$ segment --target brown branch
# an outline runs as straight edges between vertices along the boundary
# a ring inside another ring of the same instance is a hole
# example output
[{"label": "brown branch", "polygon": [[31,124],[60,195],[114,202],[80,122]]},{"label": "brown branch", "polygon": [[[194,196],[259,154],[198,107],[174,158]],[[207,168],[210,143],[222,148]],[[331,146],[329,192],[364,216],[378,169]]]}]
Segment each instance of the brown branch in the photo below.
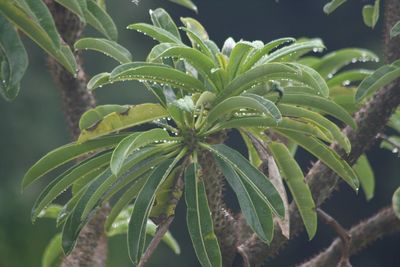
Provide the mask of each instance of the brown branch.
[{"label": "brown branch", "polygon": [[[77,76],[75,77],[71,74],[53,58],[48,57],[48,68],[55,82],[59,88],[62,96],[64,112],[70,134],[74,140],[79,136],[80,131],[78,126],[80,117],[86,110],[95,106],[95,99],[91,92],[86,90],[87,78],[82,66],[82,61],[78,53],[75,55],[78,68]],[[107,239],[103,227],[109,208],[106,203],[82,230],[79,237],[75,248],[71,254],[63,259],[61,267],[74,266],[94,266],[101,267],[106,265],[107,253]],[[58,30],[64,42],[72,47],[74,43],[80,36],[84,29],[84,25],[80,21],[78,17],[60,5],[51,0],[44,0],[52,14]]]},{"label": "brown branch", "polygon": [[[348,231],[351,236],[349,251],[350,255],[354,255],[362,250],[366,247],[384,236],[392,234],[400,231],[400,220],[395,215],[392,208],[389,206],[365,221],[358,224],[359,225],[354,226]],[[341,239],[337,238],[333,242],[326,250],[307,262],[300,265],[299,267],[317,267],[321,266],[328,267],[336,267],[340,260],[341,256],[341,249],[343,244]]]},{"label": "brown branch", "polygon": [[[340,156],[346,159],[349,164],[353,165],[356,161],[376,140],[376,135],[382,131],[392,113],[400,105],[400,80],[398,79],[377,92],[370,101],[365,104],[354,116],[358,128],[354,130],[347,126],[343,131],[349,139],[352,146],[352,150],[348,156],[336,145],[333,146]],[[319,206],[331,195],[337,184],[338,180],[338,176],[322,163],[318,161],[312,167],[306,176],[306,178],[317,206]],[[254,235],[242,245],[238,248],[239,254],[244,255],[245,254],[252,266],[258,266],[277,254],[288,241],[283,237],[279,231],[275,231],[274,239],[272,243],[268,246],[262,242]],[[384,23],[385,27],[384,32],[385,57],[388,62],[392,62],[396,59],[400,58],[400,37],[390,39],[389,33],[391,28],[400,18],[400,1],[396,0],[385,0]],[[300,216],[294,203],[290,204],[291,233],[292,237],[303,230],[302,222]]]},{"label": "brown branch", "polygon": [[349,259],[350,255],[351,237],[347,231],[342,227],[338,221],[337,221],[332,217],[321,209],[318,208],[317,211],[319,217],[320,217],[321,221],[330,226],[336,233],[339,237],[341,241],[342,244],[341,249],[341,257],[339,263],[339,267],[343,266],[351,266]]}]

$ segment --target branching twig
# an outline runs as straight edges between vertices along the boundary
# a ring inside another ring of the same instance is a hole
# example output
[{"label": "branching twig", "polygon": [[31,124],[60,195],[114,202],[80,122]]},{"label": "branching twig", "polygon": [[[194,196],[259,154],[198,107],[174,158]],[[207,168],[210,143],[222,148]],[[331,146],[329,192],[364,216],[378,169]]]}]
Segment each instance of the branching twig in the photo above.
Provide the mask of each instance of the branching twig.
[{"label": "branching twig", "polygon": [[332,217],[321,209],[319,208],[318,207],[317,211],[319,218],[320,216],[321,221],[330,226],[337,234],[342,242],[342,253],[341,258],[339,264],[339,266],[351,266],[349,262],[350,253],[351,237],[347,231]]},{"label": "branching twig", "polygon": [[[351,236],[351,239],[349,243],[349,254],[354,255],[378,239],[386,235],[389,235],[400,231],[400,220],[395,215],[392,208],[389,206],[365,221],[358,224],[351,228],[348,232]],[[336,238],[333,242],[327,249],[310,260],[299,266],[300,267],[317,267],[321,266],[328,267],[336,267],[341,257],[341,249],[343,245],[341,238]]]}]

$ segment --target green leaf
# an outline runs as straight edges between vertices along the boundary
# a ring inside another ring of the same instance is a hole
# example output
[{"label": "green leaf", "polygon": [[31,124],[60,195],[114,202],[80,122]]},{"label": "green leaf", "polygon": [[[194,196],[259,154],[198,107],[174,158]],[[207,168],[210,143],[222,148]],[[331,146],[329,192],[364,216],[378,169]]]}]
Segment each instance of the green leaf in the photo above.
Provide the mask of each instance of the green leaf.
[{"label": "green leaf", "polygon": [[87,89],[90,91],[100,87],[100,88],[104,85],[111,83],[110,80],[110,73],[106,72],[102,72],[104,73],[100,73],[92,77],[87,84]]},{"label": "green leaf", "polygon": [[284,95],[279,103],[284,103],[303,106],[313,109],[332,116],[344,122],[348,125],[355,129],[356,125],[352,117],[348,113],[347,111],[333,101],[326,98],[311,95],[299,94],[284,94]]},{"label": "green leaf", "polygon": [[237,111],[244,109],[249,109],[254,110],[262,114],[270,114],[277,124],[282,118],[280,112],[273,102],[267,100],[262,98],[263,97],[255,98],[253,94],[249,94],[249,96],[234,96],[226,99],[218,104],[213,108],[209,111],[207,118],[207,123],[210,125],[216,121],[225,117],[225,115],[229,114],[236,110]]},{"label": "green leaf", "polygon": [[[373,73],[373,71],[364,69],[355,69],[357,70],[353,70],[343,71],[329,79],[327,82],[328,87],[331,88],[337,86],[347,86],[354,82],[362,81],[362,80]],[[330,95],[332,96],[332,91],[330,91]]]},{"label": "green leaf", "polygon": [[51,204],[46,208],[41,211],[38,215],[38,218],[43,218],[56,219],[62,208],[62,206],[60,205],[55,204]]},{"label": "green leaf", "polygon": [[392,203],[394,212],[396,216],[400,219],[400,186],[395,192],[392,199]]},{"label": "green leaf", "polygon": [[[110,237],[121,234],[126,234],[128,230],[129,221],[131,212],[132,212],[133,206],[129,206],[120,212],[120,213],[111,227],[107,233],[107,236]],[[180,249],[179,245],[172,235],[168,230],[162,238],[162,240],[175,254],[180,255]],[[152,221],[148,219],[146,226],[146,234],[151,236],[155,235],[157,227]]]},{"label": "green leaf", "polygon": [[165,10],[161,8],[157,8],[156,10],[150,10],[149,13],[154,26],[161,28],[169,32],[174,35],[177,39],[181,40],[180,34],[176,25],[170,16]]},{"label": "green leaf", "polygon": [[236,77],[239,70],[240,69],[242,64],[247,60],[247,58],[251,51],[255,49],[253,45],[250,42],[242,41],[236,44],[233,49],[230,55],[229,60],[227,67],[227,69],[229,80],[233,80]]},{"label": "green leaf", "polygon": [[[262,196],[249,182],[249,181],[240,176],[234,168],[231,162],[217,156],[214,157],[214,158],[225,177],[237,196],[241,210],[248,224],[251,228],[263,242],[270,243],[273,238],[273,220],[271,211],[267,201]],[[269,182],[266,177],[262,178]]]},{"label": "green leaf", "polygon": [[375,189],[375,179],[373,171],[367,158],[365,154],[363,154],[357,161],[354,165],[353,168],[357,175],[365,195],[367,201],[371,200],[373,198]]},{"label": "green leaf", "polygon": [[267,55],[272,51],[283,45],[287,45],[296,41],[294,38],[281,38],[272,41],[268,43],[262,48],[256,51],[248,57],[248,58],[242,68],[242,71],[246,71],[252,67],[254,65],[263,57]]},{"label": "green leaf", "polygon": [[131,62],[132,60],[132,55],[127,49],[115,42],[107,39],[101,38],[82,38],[77,41],[74,45],[74,49],[82,49],[89,50],[87,49],[98,51],[108,56],[113,58],[121,64]]},{"label": "green leaf", "polygon": [[214,232],[212,219],[211,216],[211,212],[208,205],[204,182],[198,178],[200,170],[198,164],[192,164],[185,170],[185,197],[187,208],[187,214],[186,216],[187,224],[190,235],[197,257],[203,267],[222,267],[222,259],[217,238]]},{"label": "green leaf", "polygon": [[237,95],[254,85],[281,77],[285,77],[287,80],[287,76],[289,73],[293,74],[297,74],[296,70],[289,66],[284,64],[278,63],[272,63],[268,64],[264,64],[253,68],[240,75],[231,81],[223,91],[219,94],[217,98],[217,102],[219,102],[227,97]]},{"label": "green leaf", "polygon": [[128,136],[122,140],[114,150],[112,156],[110,163],[111,170],[114,175],[118,176],[124,162],[131,153],[136,150],[147,145],[154,143],[159,143],[172,141],[176,141],[176,138],[170,137],[167,131],[162,129],[156,128],[151,130],[140,133],[134,133]]},{"label": "green leaf", "polygon": [[192,10],[196,12],[198,11],[197,8],[197,6],[190,0],[168,0],[170,1],[177,4],[181,5]]},{"label": "green leaf", "polygon": [[146,62],[155,62],[162,63],[162,58],[161,60],[160,55],[166,51],[168,49],[174,47],[184,47],[184,46],[180,44],[170,43],[162,43],[155,45],[147,56]]},{"label": "green leaf", "polygon": [[0,15],[0,65],[0,91],[4,98],[10,101],[14,99],[18,95],[20,88],[20,82],[27,68],[28,64],[28,57],[25,49],[14,27],[4,18]]},{"label": "green leaf", "polygon": [[128,241],[129,256],[134,265],[138,264],[145,248],[145,235],[146,223],[158,189],[163,182],[168,176],[181,158],[182,157],[182,153],[176,157],[174,161],[170,160],[165,161],[155,168],[153,172],[150,175],[135,201],[132,212],[129,224],[127,237]]},{"label": "green leaf", "polygon": [[331,0],[330,2],[324,5],[323,9],[326,14],[330,14],[331,13],[335,10],[340,6],[346,2],[348,0]]},{"label": "green leaf", "polygon": [[112,148],[114,146],[122,139],[127,135],[121,134],[120,135],[116,135],[104,137],[89,141],[85,143],[71,143],[58,148],[50,152],[43,157],[30,168],[25,175],[22,182],[22,188],[25,189],[29,185],[47,173],[56,168],[66,163],[84,155],[90,152],[102,149]]},{"label": "green leaf", "polygon": [[89,24],[94,28],[105,36],[109,39],[115,41],[118,39],[118,32],[115,24],[112,19],[105,10],[100,7],[95,1],[91,0],[87,0],[87,9],[84,10],[85,17],[88,24]]},{"label": "green leaf", "polygon": [[295,60],[303,55],[312,51],[319,52],[326,48],[323,43],[320,39],[310,39],[312,40],[300,41],[295,43],[277,50],[271,53],[257,62],[257,65],[273,62],[281,61],[282,62],[287,61],[291,61]]},{"label": "green leaf", "polygon": [[175,35],[168,31],[162,28],[148,24],[144,23],[135,23],[137,24],[132,24],[126,27],[128,28],[126,29],[135,30],[149,36],[158,41],[161,43],[173,43],[180,44],[182,43],[180,39],[178,39]]},{"label": "green leaf", "polygon": [[310,240],[314,237],[317,229],[317,216],[314,203],[310,189],[306,183],[303,175],[302,171],[293,157],[285,145],[275,142],[270,142],[268,146],[277,164],[279,169],[282,176],[285,180],[288,185],[289,189],[298,208],[308,234]]},{"label": "green leaf", "polygon": [[52,15],[46,5],[43,1],[25,1],[28,6],[29,6],[30,11],[29,13],[33,15],[33,19],[41,26],[50,38],[55,48],[60,49],[61,45],[60,39],[61,41],[61,39],[54,22]]},{"label": "green leaf", "polygon": [[187,36],[190,40],[192,44],[192,47],[198,49],[210,58],[212,58],[214,62],[214,63],[218,63],[218,62],[215,55],[211,49],[206,43],[207,39],[202,39],[202,37],[200,37],[196,31],[194,31],[191,29],[183,27],[180,27],[181,30],[185,31]]},{"label": "green leaf", "polygon": [[115,132],[158,119],[163,118],[168,116],[167,112],[160,104],[145,103],[128,107],[130,108],[122,113],[113,112],[105,116],[104,118],[91,128],[82,130],[77,142],[82,143],[88,140],[92,139]]},{"label": "green leaf", "polygon": [[368,50],[364,49],[350,48],[346,48],[332,52],[322,57],[318,63],[311,66],[317,71],[325,78],[330,78],[341,69],[347,65],[351,63],[362,62],[374,61],[376,62],[380,60],[377,55]]},{"label": "green leaf", "polygon": [[309,86],[313,88],[314,88],[318,95],[322,95],[322,96],[327,98],[329,95],[329,89],[324,79],[317,71],[310,67],[303,65],[295,63],[288,63],[291,65],[297,67],[300,71],[301,69],[301,81],[305,83]]},{"label": "green leaf", "polygon": [[342,133],[339,127],[329,120],[317,113],[300,107],[296,107],[291,105],[279,104],[278,106],[280,110],[284,116],[300,118],[310,120],[327,129],[332,135],[341,147],[348,153],[349,153],[351,149],[351,145],[346,135]]},{"label": "green leaf", "polygon": [[54,266],[54,265],[57,260],[57,259],[61,258],[62,254],[61,239],[61,234],[56,234],[51,240],[47,246],[46,247],[44,252],[42,256],[42,262],[41,267],[49,267]]},{"label": "green leaf", "polygon": [[201,24],[200,22],[193,18],[187,17],[183,18],[182,16],[180,19],[181,21],[185,26],[188,29],[192,32],[196,34],[200,39],[204,41],[209,40],[209,38],[208,34],[205,29]]},{"label": "green leaf", "polygon": [[379,18],[380,8],[380,0],[375,0],[375,2],[374,6],[370,5],[365,5],[362,10],[363,19],[365,24],[369,27],[374,28]]},{"label": "green leaf", "polygon": [[68,45],[63,45],[58,49],[53,43],[51,39],[47,33],[37,22],[30,18],[28,14],[20,8],[16,6],[11,2],[7,0],[0,0],[0,9],[3,15],[23,32],[36,43],[51,56],[54,58],[67,69],[70,73],[75,74],[76,70],[76,63],[71,51]]},{"label": "green leaf", "polygon": [[284,215],[284,207],[283,202],[278,192],[272,184],[265,175],[260,172],[260,171],[250,164],[248,160],[243,157],[239,152],[226,146],[222,144],[215,145],[207,146],[206,145],[206,149],[210,150],[217,157],[222,159],[232,167],[233,167],[246,184],[248,184],[252,189],[255,192],[260,196],[263,201],[267,203],[272,212],[278,216],[283,217]]},{"label": "green leaf", "polygon": [[217,84],[220,90],[222,86],[221,82],[221,78],[212,70],[217,67],[214,63],[212,59],[208,57],[201,52],[195,49],[188,47],[176,46],[167,49],[159,55],[159,58],[172,57],[182,59],[184,59],[191,65],[208,80],[214,89],[214,91],[217,91]]},{"label": "green leaf", "polygon": [[346,161],[341,158],[336,152],[317,139],[289,131],[285,130],[274,130],[277,132],[287,138],[298,144],[308,151],[316,157],[336,173],[344,180],[356,191],[358,191],[359,185],[359,181],[356,174]]},{"label": "green leaf", "polygon": [[398,21],[391,29],[390,33],[390,37],[393,38],[399,35],[400,33],[400,21]]},{"label": "green leaf", "polygon": [[397,153],[399,152],[400,140],[400,136],[390,136],[386,139],[388,140],[383,140],[380,145],[381,148],[387,149],[393,153]]},{"label": "green leaf", "polygon": [[111,82],[118,81],[136,80],[141,81],[146,81],[155,83],[166,84],[170,85],[171,87],[178,88],[184,90],[188,92],[202,92],[206,90],[202,82],[195,78],[178,70],[167,67],[161,66],[147,65],[143,65],[143,66],[132,68],[122,72],[115,76],[112,74]]},{"label": "green leaf", "polygon": [[86,1],[84,1],[85,3],[85,8],[83,9],[80,2],[83,2],[78,0],[77,0],[56,0],[54,1],[63,6],[75,14],[78,15],[80,20],[84,23],[86,23],[85,14],[84,16],[84,11],[86,8]]},{"label": "green leaf", "polygon": [[104,171],[103,167],[107,165],[111,157],[111,152],[109,152],[83,161],[76,166],[74,166],[60,175],[49,183],[41,193],[35,202],[32,209],[31,218],[33,222],[36,220],[36,217],[40,217],[43,210],[47,206],[58,196],[70,187],[73,183],[79,179],[92,174],[99,174]]},{"label": "green leaf", "polygon": [[362,81],[359,86],[355,95],[356,101],[362,101],[365,97],[369,96],[375,92],[382,87],[390,83],[396,79],[400,76],[400,60],[396,61],[389,65],[385,65],[379,68],[373,73]]},{"label": "green leaf", "polygon": [[115,112],[118,113],[122,113],[126,112],[129,108],[129,106],[123,105],[124,106],[118,105],[100,105],[85,112],[81,117],[79,123],[79,127],[81,130],[90,128],[97,124],[99,122],[106,116],[110,114]]}]

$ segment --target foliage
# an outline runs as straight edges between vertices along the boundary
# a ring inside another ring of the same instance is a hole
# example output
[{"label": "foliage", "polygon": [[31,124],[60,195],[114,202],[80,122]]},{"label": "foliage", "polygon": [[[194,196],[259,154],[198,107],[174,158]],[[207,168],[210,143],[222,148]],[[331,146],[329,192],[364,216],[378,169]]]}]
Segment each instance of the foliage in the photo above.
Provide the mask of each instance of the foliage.
[{"label": "foliage", "polygon": [[[62,173],[45,188],[33,207],[32,220],[60,194],[72,186],[73,195],[58,214],[57,223],[63,226],[61,241],[64,252],[69,253],[73,248],[80,230],[103,202],[112,199],[116,201],[107,220],[106,229],[110,229],[120,212],[134,200],[128,231],[129,254],[134,263],[138,264],[145,249],[146,238],[145,234],[148,217],[160,225],[173,215],[176,204],[168,199],[180,199],[183,191],[175,186],[185,180],[184,193],[187,205],[187,219],[193,244],[200,262],[204,266],[221,266],[221,257],[211,221],[202,172],[203,166],[198,155],[207,151],[211,153],[224,176],[235,193],[246,221],[259,238],[268,244],[273,238],[274,218],[283,218],[285,211],[283,201],[278,191],[266,175],[259,170],[262,159],[260,155],[260,144],[268,144],[263,148],[276,162],[280,173],[298,207],[310,239],[314,236],[317,224],[314,202],[301,170],[293,157],[293,148],[300,146],[322,161],[354,189],[358,190],[360,172],[350,167],[328,144],[336,142],[349,154],[351,147],[347,138],[330,118],[330,116],[355,128],[354,122],[346,109],[354,109],[355,85],[373,72],[365,70],[342,70],[346,65],[359,61],[376,61],[377,57],[369,51],[360,49],[345,49],[330,53],[321,58],[308,55],[313,52],[320,52],[325,48],[321,40],[284,38],[265,43],[258,41],[235,41],[230,37],[221,49],[211,40],[201,24],[192,18],[182,18],[184,26],[180,28],[190,40],[191,46],[184,44],[177,26],[162,8],[150,12],[153,24],[137,23],[127,27],[148,35],[159,42],[150,52],[146,62],[131,62],[130,52],[109,40],[91,38],[78,41],[74,47],[101,51],[122,63],[109,73],[102,73],[93,77],[87,87],[92,90],[111,83],[132,80],[141,81],[159,100],[158,104],[149,103],[132,106],[106,105],[90,110],[82,116],[80,123],[81,135],[77,142],[64,146],[49,153],[28,170],[23,180],[24,188],[54,169],[83,156],[89,157]],[[233,129],[241,132],[251,158],[250,162],[237,151],[223,144],[216,144],[213,138]],[[369,199],[373,191],[373,182],[360,180]],[[150,124],[150,130],[138,131],[136,125]],[[352,98],[352,105],[345,104]]]}]

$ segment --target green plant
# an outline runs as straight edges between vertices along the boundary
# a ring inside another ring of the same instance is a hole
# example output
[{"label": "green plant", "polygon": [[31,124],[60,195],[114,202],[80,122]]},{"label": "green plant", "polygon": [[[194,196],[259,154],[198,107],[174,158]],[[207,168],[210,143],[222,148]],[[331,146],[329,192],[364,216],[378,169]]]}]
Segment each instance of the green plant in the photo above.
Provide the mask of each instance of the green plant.
[{"label": "green plant", "polygon": [[[353,61],[378,60],[372,52],[359,49],[346,49],[329,54],[322,58],[304,57],[307,53],[322,51],[325,47],[319,39],[303,40],[284,38],[267,43],[227,40],[221,50],[212,42],[199,22],[191,18],[182,18],[184,26],[180,28],[191,41],[191,47],[183,43],[178,28],[164,10],[159,9],[150,12],[153,25],[141,23],[133,24],[127,27],[142,32],[160,42],[150,51],[146,62],[131,62],[129,51],[105,39],[89,38],[79,40],[74,46],[78,49],[95,49],[112,57],[122,64],[109,73],[101,73],[92,78],[88,85],[91,90],[111,83],[132,80],[141,81],[159,99],[159,104],[150,103],[131,106],[108,105],[95,107],[82,115],[80,122],[81,133],[77,142],[62,147],[49,153],[35,164],[24,177],[23,188],[60,166],[86,155],[90,157],[61,174],[46,187],[35,203],[32,214],[33,220],[61,193],[72,186],[72,197],[57,216],[58,225],[63,225],[62,244],[64,252],[68,253],[73,249],[78,233],[102,203],[114,198],[116,201],[107,219],[106,230],[110,227],[119,213],[135,199],[128,229],[128,242],[130,257],[135,264],[143,264],[152,248],[151,244],[141,262],[145,247],[145,233],[148,216],[166,231],[174,216],[174,209],[184,190],[187,207],[187,221],[194,247],[202,266],[221,266],[222,260],[217,239],[213,231],[213,222],[209,206],[215,192],[205,190],[207,181],[203,174],[207,166],[203,154],[215,163],[237,196],[243,214],[250,227],[264,243],[269,243],[273,240],[274,220],[278,220],[283,232],[288,229],[287,200],[281,178],[268,177],[258,169],[268,154],[276,164],[280,175],[287,184],[299,210],[310,239],[315,235],[317,220],[314,202],[301,170],[293,157],[297,146],[301,146],[322,161],[357,191],[360,183],[356,171],[332,149],[327,144],[337,142],[348,154],[351,148],[349,141],[336,124],[323,115],[328,115],[355,128],[355,124],[348,112],[329,97],[330,93],[370,75],[371,71],[359,70],[345,71],[335,75],[342,68]],[[229,130],[239,131],[250,155],[248,160],[237,151],[223,144]],[[144,124],[151,124],[150,130],[143,131],[135,127]],[[164,232],[160,231],[152,241],[157,243]],[[371,185],[361,183],[367,190],[371,191]]]}]

